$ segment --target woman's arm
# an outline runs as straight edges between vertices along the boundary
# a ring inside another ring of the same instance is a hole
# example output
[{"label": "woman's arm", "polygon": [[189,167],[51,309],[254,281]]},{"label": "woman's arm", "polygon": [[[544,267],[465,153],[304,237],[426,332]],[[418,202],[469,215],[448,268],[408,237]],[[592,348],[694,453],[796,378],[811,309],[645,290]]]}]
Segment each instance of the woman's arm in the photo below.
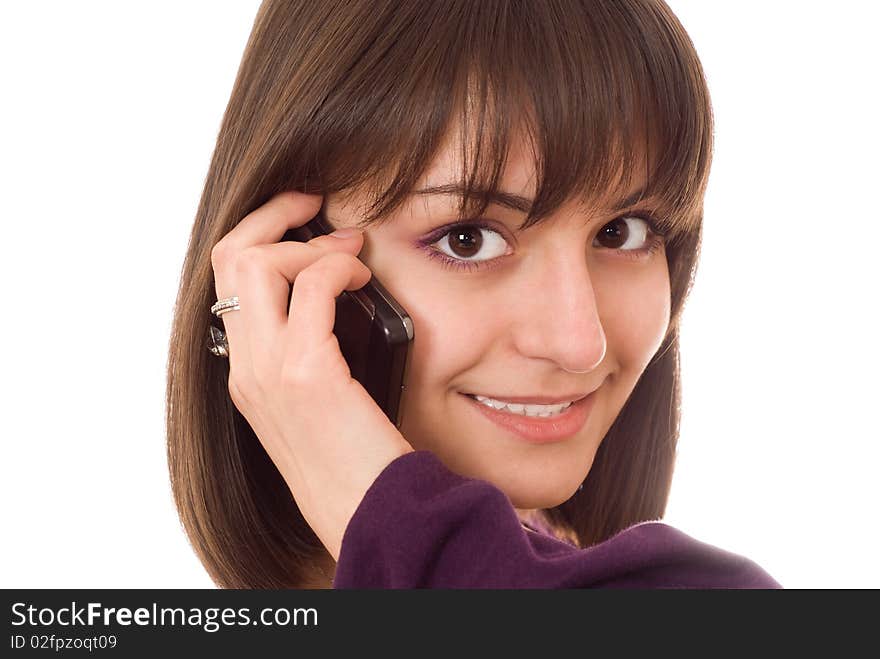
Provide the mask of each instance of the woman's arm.
[{"label": "woman's arm", "polygon": [[696,540],[660,521],[638,524],[597,545],[583,550],[551,537],[523,529],[508,496],[487,481],[463,477],[449,470],[432,452],[421,450],[405,454],[388,464],[368,490],[345,530],[333,582],[334,588],[543,588],[547,589],[601,587],[614,588],[781,588],[780,584],[751,560]]}]

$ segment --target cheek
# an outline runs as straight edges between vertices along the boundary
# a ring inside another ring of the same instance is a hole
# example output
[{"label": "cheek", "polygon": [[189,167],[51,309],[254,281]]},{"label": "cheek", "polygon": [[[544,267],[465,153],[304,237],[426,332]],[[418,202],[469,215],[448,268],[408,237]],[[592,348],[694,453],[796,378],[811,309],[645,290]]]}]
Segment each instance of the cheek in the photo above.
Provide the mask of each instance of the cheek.
[{"label": "cheek", "polygon": [[608,343],[608,350],[624,368],[632,367],[641,372],[655,354],[662,342],[667,330],[670,316],[670,286],[665,259],[660,259],[657,267],[628,282],[626,286],[605,286],[599,294],[600,312]]},{"label": "cheek", "polygon": [[441,287],[416,286],[412,283],[406,287],[406,301],[399,300],[412,318],[415,331],[410,367],[414,385],[418,384],[421,389],[430,390],[435,386],[446,386],[457,375],[480,361],[487,348],[487,338],[492,331],[486,322],[494,316],[482,303],[478,311],[461,299],[461,294],[455,296]]}]

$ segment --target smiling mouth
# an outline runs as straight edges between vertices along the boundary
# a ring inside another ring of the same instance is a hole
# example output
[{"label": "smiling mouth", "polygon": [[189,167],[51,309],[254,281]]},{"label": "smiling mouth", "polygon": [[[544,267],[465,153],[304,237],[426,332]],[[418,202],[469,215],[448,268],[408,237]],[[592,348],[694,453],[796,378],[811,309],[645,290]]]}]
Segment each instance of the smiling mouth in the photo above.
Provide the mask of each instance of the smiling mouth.
[{"label": "smiling mouth", "polygon": [[561,413],[573,405],[577,401],[563,401],[556,403],[545,404],[543,403],[515,403],[480,395],[466,394],[465,395],[481,405],[484,405],[493,409],[538,418],[549,416],[554,416]]},{"label": "smiling mouth", "polygon": [[555,396],[543,396],[539,395],[529,396],[519,396],[491,395],[479,393],[475,393],[461,392],[462,394],[471,398],[476,398],[489,399],[503,403],[519,405],[528,405],[549,406],[562,404],[575,403],[589,396],[593,391],[586,392],[577,392]]},{"label": "smiling mouth", "polygon": [[480,401],[476,396],[462,393],[462,395],[470,399],[474,410],[503,430],[529,442],[541,444],[560,441],[575,436],[586,423],[596,399],[595,392],[567,405],[563,404],[533,406],[526,404],[512,404],[513,410],[506,404],[498,405]]}]

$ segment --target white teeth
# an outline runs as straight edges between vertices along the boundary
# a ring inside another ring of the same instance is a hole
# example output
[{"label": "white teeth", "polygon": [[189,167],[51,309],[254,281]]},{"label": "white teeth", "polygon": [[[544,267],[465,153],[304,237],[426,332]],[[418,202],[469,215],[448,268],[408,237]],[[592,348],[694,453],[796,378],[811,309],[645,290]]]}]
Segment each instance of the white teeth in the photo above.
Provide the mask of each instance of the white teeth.
[{"label": "white teeth", "polygon": [[551,405],[527,404],[518,404],[501,401],[478,395],[473,396],[479,402],[498,410],[503,408],[510,412],[526,416],[539,417],[546,417],[558,414],[569,407],[572,402]]}]

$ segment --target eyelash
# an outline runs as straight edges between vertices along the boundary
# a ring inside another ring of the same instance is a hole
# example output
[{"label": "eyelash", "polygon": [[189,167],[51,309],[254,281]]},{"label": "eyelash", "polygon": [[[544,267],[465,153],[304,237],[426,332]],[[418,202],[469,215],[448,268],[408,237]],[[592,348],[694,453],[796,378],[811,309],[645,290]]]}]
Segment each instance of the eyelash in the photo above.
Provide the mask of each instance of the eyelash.
[{"label": "eyelash", "polygon": [[[444,267],[451,270],[470,271],[494,268],[505,256],[483,261],[469,261],[453,258],[430,246],[455,231],[463,227],[481,229],[500,233],[495,227],[481,220],[471,220],[442,227],[418,242],[419,247],[423,249],[429,258],[436,259]],[[615,249],[611,250],[626,258],[633,260],[639,260],[650,257],[660,249],[664,242],[666,232],[660,229],[658,222],[650,213],[640,211],[625,214],[611,221],[623,218],[635,218],[643,220],[648,226],[648,244],[643,248],[636,250]]]}]

